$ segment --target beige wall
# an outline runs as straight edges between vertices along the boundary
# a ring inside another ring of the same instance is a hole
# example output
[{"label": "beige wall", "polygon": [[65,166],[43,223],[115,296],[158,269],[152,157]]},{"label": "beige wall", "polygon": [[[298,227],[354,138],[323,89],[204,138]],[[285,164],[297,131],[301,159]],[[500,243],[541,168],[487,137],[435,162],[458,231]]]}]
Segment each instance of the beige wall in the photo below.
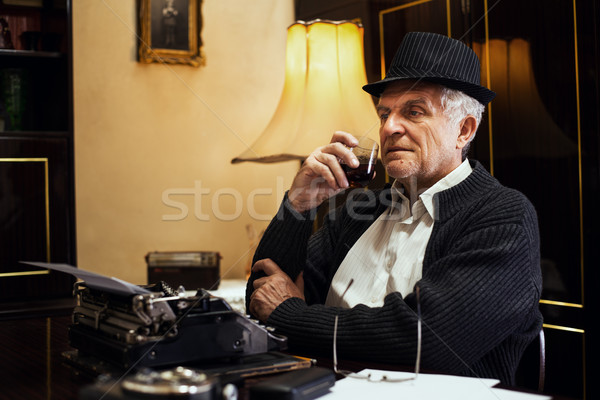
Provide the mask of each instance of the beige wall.
[{"label": "beige wall", "polygon": [[73,3],[73,19],[76,204],[78,267],[140,284],[146,282],[145,254],[150,251],[201,250],[221,252],[221,275],[226,278],[242,278],[248,257],[249,242],[245,226],[250,223],[259,231],[265,228],[298,167],[298,162],[271,165],[245,164],[231,165],[230,160],[252,143],[267,124],[276,107],[283,86],[286,30],[293,21],[293,0],[204,0],[202,5],[204,26],[202,32],[207,65],[199,68],[179,65],[141,64],[136,61],[136,19],[135,0],[82,0]]}]

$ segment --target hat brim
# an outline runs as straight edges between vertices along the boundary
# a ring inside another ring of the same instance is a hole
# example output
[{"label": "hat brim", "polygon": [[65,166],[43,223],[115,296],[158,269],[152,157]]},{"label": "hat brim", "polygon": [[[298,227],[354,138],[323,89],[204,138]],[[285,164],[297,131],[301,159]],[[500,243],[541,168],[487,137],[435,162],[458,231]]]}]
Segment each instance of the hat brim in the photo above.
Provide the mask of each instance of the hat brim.
[{"label": "hat brim", "polygon": [[389,83],[401,80],[420,80],[435,83],[453,89],[458,90],[466,94],[480,102],[481,104],[486,105],[496,96],[496,93],[482,86],[462,81],[449,78],[432,77],[397,76],[396,77],[386,78],[382,80],[372,83],[363,86],[363,90],[376,97],[380,97],[383,92]]}]

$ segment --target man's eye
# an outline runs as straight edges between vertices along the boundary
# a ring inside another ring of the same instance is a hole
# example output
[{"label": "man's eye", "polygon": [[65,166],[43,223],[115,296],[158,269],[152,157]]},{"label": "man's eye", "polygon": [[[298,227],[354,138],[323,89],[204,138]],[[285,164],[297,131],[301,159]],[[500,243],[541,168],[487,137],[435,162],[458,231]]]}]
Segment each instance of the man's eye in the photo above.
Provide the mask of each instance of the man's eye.
[{"label": "man's eye", "polygon": [[423,115],[423,113],[417,110],[410,110],[409,113],[410,116],[413,117],[418,117]]},{"label": "man's eye", "polygon": [[379,117],[381,121],[385,121],[388,118],[389,114],[387,113],[381,113],[379,116]]}]

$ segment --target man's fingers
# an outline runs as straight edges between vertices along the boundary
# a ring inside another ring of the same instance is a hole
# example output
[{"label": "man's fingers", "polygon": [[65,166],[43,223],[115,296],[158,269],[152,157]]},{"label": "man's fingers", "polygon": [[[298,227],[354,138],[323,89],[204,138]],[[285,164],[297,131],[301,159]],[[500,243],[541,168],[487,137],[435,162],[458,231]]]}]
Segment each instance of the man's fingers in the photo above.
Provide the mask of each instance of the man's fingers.
[{"label": "man's fingers", "polygon": [[356,137],[349,133],[344,131],[335,131],[332,137],[331,142],[332,143],[336,142],[340,142],[350,147],[354,147],[358,145],[358,141]]},{"label": "man's fingers", "polygon": [[324,146],[311,154],[306,162],[306,166],[312,171],[314,175],[319,176],[327,182],[330,187],[336,190],[348,187],[348,182],[344,171],[342,168],[341,163],[356,167],[358,166],[358,161],[356,157],[349,148],[340,142],[335,142]]},{"label": "man's fingers", "polygon": [[[263,277],[261,278],[255,279],[253,283],[253,287],[255,290],[258,289],[266,283],[268,282],[268,277]],[[254,291],[253,293],[255,293]]]},{"label": "man's fingers", "polygon": [[348,183],[344,173],[338,161],[336,156],[328,153],[319,153],[314,155],[316,162],[311,166],[313,171],[323,179],[324,179],[331,188],[335,190],[341,189],[347,187]]},{"label": "man's fingers", "polygon": [[263,271],[267,276],[269,276],[282,271],[276,263],[270,259],[266,258],[268,259],[262,259],[258,261],[254,264],[252,268],[253,272]]},{"label": "man's fingers", "polygon": [[[298,279],[296,284],[292,282],[289,276],[282,272],[267,276],[254,280],[254,285],[255,289],[250,297],[249,309],[252,314],[262,321],[266,321],[275,308],[276,308],[284,301],[293,297],[297,297],[304,300],[304,294],[298,285]],[[270,264],[266,262],[259,264],[264,266]]]},{"label": "man's fingers", "polygon": [[315,176],[319,176],[326,180],[333,189],[347,187],[347,181],[344,173],[340,165],[340,161],[353,167],[358,166],[358,160],[351,150],[356,144],[356,138],[349,134],[339,131],[332,138],[332,142],[315,150],[306,160],[305,166],[311,170]]},{"label": "man's fingers", "polygon": [[353,154],[352,149],[353,146],[349,146],[344,143],[340,142],[333,142],[321,148],[321,154],[330,154],[334,156],[334,160],[338,161],[340,160],[350,165],[354,166],[358,166],[358,161],[355,155]]},{"label": "man's fingers", "polygon": [[353,168],[358,167],[359,163],[351,148],[358,145],[358,139],[349,133],[337,130],[333,135],[329,144],[319,147],[308,156],[293,181],[288,196],[291,205],[296,211],[301,212],[318,207],[323,201],[349,186],[348,181],[340,162],[348,165]]}]

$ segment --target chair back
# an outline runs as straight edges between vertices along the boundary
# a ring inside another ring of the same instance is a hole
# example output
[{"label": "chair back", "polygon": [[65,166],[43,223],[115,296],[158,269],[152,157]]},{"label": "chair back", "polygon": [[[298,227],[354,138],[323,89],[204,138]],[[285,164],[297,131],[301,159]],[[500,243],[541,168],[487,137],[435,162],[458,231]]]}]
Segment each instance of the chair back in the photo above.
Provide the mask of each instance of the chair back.
[{"label": "chair back", "polygon": [[543,328],[539,331],[539,369],[538,388],[538,392],[543,392],[545,384],[545,365],[546,361],[545,350],[545,336]]},{"label": "chair back", "polygon": [[535,339],[526,349],[523,355],[516,374],[516,385],[527,389],[536,391],[541,393],[544,390],[545,382],[546,357],[545,352],[545,337],[543,328],[542,328]]}]

